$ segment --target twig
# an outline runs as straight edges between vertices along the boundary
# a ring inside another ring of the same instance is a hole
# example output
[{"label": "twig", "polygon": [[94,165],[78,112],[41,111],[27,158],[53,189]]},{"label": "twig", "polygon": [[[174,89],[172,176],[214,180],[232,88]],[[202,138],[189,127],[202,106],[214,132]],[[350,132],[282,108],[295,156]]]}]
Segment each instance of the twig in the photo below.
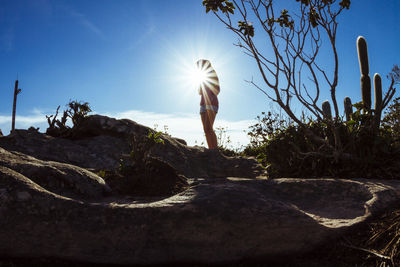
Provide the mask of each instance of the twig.
[{"label": "twig", "polygon": [[371,254],[375,256],[383,259],[392,261],[392,258],[388,256],[378,253],[372,250],[365,249],[360,247],[355,247],[357,246],[343,244],[343,246],[358,250],[366,252]]}]

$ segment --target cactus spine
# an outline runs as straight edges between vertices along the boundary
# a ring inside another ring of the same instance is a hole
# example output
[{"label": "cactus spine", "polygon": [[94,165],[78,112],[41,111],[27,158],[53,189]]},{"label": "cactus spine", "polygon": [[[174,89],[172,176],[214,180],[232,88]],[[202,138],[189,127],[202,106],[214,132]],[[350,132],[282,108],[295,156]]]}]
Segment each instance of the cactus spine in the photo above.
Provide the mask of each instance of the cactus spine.
[{"label": "cactus spine", "polygon": [[346,121],[350,121],[351,119],[352,114],[353,112],[352,107],[352,103],[350,98],[349,97],[345,97],[344,102],[344,109],[346,120]]},{"label": "cactus spine", "polygon": [[324,101],[322,104],[322,109],[324,116],[325,119],[332,119],[331,107],[329,101]]},{"label": "cactus spine", "polygon": [[12,123],[11,132],[14,132],[15,128],[15,124],[16,108],[17,96],[21,91],[22,90],[18,88],[18,80],[15,81],[14,95],[13,104],[12,119]]},{"label": "cactus spine", "polygon": [[361,79],[361,89],[362,99],[364,106],[364,113],[369,112],[371,108],[371,80],[369,74],[369,66],[368,57],[367,44],[365,38],[361,36],[359,36],[357,40],[357,47],[359,63],[360,67]]}]

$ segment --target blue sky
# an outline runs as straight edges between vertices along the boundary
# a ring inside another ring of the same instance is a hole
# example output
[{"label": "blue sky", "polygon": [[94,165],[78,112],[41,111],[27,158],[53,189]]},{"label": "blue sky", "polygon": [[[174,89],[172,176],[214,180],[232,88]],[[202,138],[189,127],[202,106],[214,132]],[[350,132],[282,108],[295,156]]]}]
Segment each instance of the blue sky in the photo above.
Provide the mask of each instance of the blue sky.
[{"label": "blue sky", "polygon": [[[210,59],[213,63],[221,81],[220,110],[215,123],[217,127],[226,127],[234,145],[249,142],[244,132],[258,114],[270,110],[270,103],[259,91],[245,81],[253,78],[257,81],[259,77],[254,61],[233,45],[237,38],[221,24],[211,13],[206,14],[200,0],[0,0],[0,127],[4,134],[8,134],[10,126],[14,80],[18,77],[23,92],[18,96],[17,115],[17,128],[27,128],[32,125],[44,131],[47,126],[44,114],[53,114],[58,105],[64,106],[70,99],[88,101],[95,112],[120,118],[126,117],[151,127],[157,124],[160,131],[166,124],[171,134],[188,140],[189,144],[204,142],[198,111],[200,99],[196,91],[185,79],[185,68],[200,58]],[[354,102],[360,100],[360,78],[355,39],[362,34],[368,43],[371,77],[376,71],[385,77],[394,64],[400,64],[400,0],[353,0],[349,11],[344,12],[339,21],[337,46],[339,52],[340,68],[337,98],[340,105],[344,96],[350,96]],[[388,81],[383,77],[384,88],[388,87]],[[296,1],[287,0],[289,7]]]}]

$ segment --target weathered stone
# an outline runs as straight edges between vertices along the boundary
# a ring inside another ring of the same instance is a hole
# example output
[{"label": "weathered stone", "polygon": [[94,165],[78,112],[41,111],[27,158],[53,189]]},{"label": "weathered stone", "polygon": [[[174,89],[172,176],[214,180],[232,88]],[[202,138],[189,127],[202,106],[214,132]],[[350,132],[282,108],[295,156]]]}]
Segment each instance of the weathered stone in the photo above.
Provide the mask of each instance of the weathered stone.
[{"label": "weathered stone", "polygon": [[[108,170],[118,168],[121,159],[130,154],[130,145],[134,136],[139,137],[147,136],[151,129],[127,119],[119,120],[99,115],[92,115],[85,119],[83,123],[75,131],[74,135],[77,139],[71,140],[52,137],[35,131],[17,130],[10,136],[0,138],[0,147],[7,149],[21,152],[43,160],[48,160],[72,164],[78,166],[95,170]],[[183,141],[164,134],[160,136],[164,141],[164,145],[158,144],[152,148],[148,156],[160,159],[174,167],[179,173],[188,177],[225,177],[229,176],[236,177],[255,177],[263,174],[263,170],[254,158],[227,157],[216,151],[211,151],[201,147],[194,147],[186,146]]]},{"label": "weathered stone", "polygon": [[15,201],[4,203],[0,211],[0,239],[9,242],[0,242],[0,255],[11,257],[46,257],[97,263],[130,264],[149,264],[182,262],[217,263],[266,258],[309,251],[329,238],[333,238],[359,224],[400,198],[400,181],[395,181],[312,179],[288,179],[266,180],[233,178],[227,179],[192,179],[190,188],[179,194],[165,199],[137,198],[124,199],[106,198],[94,202],[88,201],[82,202],[49,192],[26,177],[6,167],[0,167],[0,188],[6,188],[10,192],[28,192],[31,196],[30,205],[25,202]]},{"label": "weathered stone", "polygon": [[173,195],[182,191],[188,187],[187,177],[177,173],[175,169],[170,165],[162,160],[151,157],[146,159],[142,166],[133,165],[123,167],[121,171],[115,172],[110,172],[108,171],[104,173],[104,178],[116,194],[130,196],[162,196],[164,197]]},{"label": "weathered stone", "polygon": [[[16,130],[11,135],[0,138],[0,256],[18,258],[53,258],[94,263],[117,264],[172,264],[177,262],[210,264],[267,258],[307,252],[330,238],[334,238],[359,225],[400,199],[400,181],[327,179],[253,179],[262,172],[255,159],[227,157],[218,152],[198,147],[190,147],[167,135],[161,135],[165,145],[154,145],[143,157],[143,166],[135,167],[135,163],[128,167],[143,169],[143,176],[133,176],[131,181],[135,189],[151,192],[151,197],[111,195],[109,187],[102,178],[87,170],[107,170],[112,173],[119,166],[119,159],[132,160],[129,144],[132,138],[147,135],[150,129],[129,120],[118,120],[98,115],[90,117],[74,134],[74,140],[56,138],[31,130]],[[161,196],[173,192],[172,197]],[[183,175],[193,177],[187,180]]]},{"label": "weathered stone", "polygon": [[21,201],[26,201],[30,199],[31,199],[31,195],[28,192],[24,191],[20,191],[22,192],[17,192],[17,199]]},{"label": "weathered stone", "polygon": [[173,137],[176,141],[184,145],[187,145],[187,142],[183,139],[175,137]]},{"label": "weathered stone", "polygon": [[23,130],[15,130],[11,135],[0,138],[0,146],[10,151],[18,151],[42,160],[54,161],[71,164],[85,168],[100,170],[117,168],[119,165],[119,160],[123,154],[129,154],[129,144],[124,140],[109,136],[97,136],[81,140],[70,140],[62,138],[55,138],[41,133]]},{"label": "weathered stone", "polygon": [[[50,191],[55,193],[74,198],[101,198],[105,193],[110,192],[110,188],[105,184],[104,180],[91,172],[79,167],[67,164],[57,162],[43,161],[19,152],[10,152],[0,147],[0,165],[11,169],[19,173],[28,177],[36,183]],[[26,194],[21,193],[17,197],[22,200],[25,200]]]}]

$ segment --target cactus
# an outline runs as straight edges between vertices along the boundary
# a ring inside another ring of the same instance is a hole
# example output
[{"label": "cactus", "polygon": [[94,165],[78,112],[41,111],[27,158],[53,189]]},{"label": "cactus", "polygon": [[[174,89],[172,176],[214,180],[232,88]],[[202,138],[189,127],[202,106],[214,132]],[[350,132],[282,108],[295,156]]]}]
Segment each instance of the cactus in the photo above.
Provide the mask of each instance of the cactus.
[{"label": "cactus", "polygon": [[353,112],[352,107],[352,103],[350,98],[349,97],[345,97],[344,102],[344,109],[346,120],[346,121],[350,121],[351,120],[351,116]]},{"label": "cactus", "polygon": [[377,73],[376,72],[373,79],[374,83],[375,103],[374,102],[375,116],[375,122],[377,127],[379,127],[382,109],[382,84],[380,75]]},{"label": "cactus", "polygon": [[14,94],[13,105],[12,116],[12,120],[11,133],[14,132],[15,128],[15,124],[16,108],[17,96],[21,91],[22,90],[18,88],[18,80],[16,80],[15,83]]},{"label": "cactus", "polygon": [[364,106],[364,113],[369,112],[371,108],[371,80],[369,74],[369,66],[368,57],[367,44],[365,38],[361,36],[359,36],[357,40],[357,45],[358,57],[360,66],[361,80],[361,89],[362,99]]},{"label": "cactus", "polygon": [[332,119],[331,107],[329,101],[324,101],[322,104],[322,109],[324,116],[325,119]]},{"label": "cactus", "polygon": [[[365,38],[360,35],[357,40],[357,45],[361,76],[361,88],[362,98],[364,109],[364,113],[371,111],[371,83],[369,75],[369,68],[368,57],[367,44]],[[382,84],[380,75],[376,72],[373,79],[374,85],[374,93],[375,101],[374,108],[373,119],[375,126],[375,130],[378,130],[380,125],[380,120],[383,107],[382,96]]]}]

